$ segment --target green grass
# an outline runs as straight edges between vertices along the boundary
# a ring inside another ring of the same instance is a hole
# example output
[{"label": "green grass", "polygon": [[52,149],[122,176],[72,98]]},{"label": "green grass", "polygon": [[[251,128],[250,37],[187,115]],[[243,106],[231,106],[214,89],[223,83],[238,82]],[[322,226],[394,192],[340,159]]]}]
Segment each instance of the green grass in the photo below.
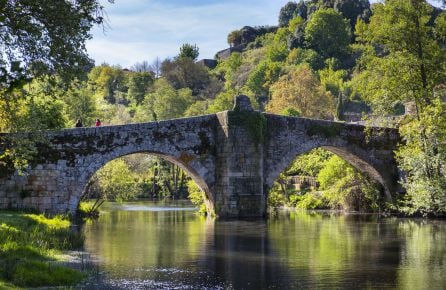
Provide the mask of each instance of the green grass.
[{"label": "green grass", "polygon": [[95,200],[87,200],[89,201],[84,201],[80,202],[78,209],[78,215],[81,219],[86,220],[93,220],[98,218],[99,216],[99,208],[103,203],[105,201]]},{"label": "green grass", "polygon": [[56,255],[62,251],[82,248],[84,240],[82,234],[75,232],[70,229],[71,224],[69,220],[60,216],[50,218],[40,215],[9,211],[0,211],[0,288],[8,289],[12,287],[18,287],[65,286],[74,285],[84,278],[84,274],[78,271],[62,266],[55,266]]}]

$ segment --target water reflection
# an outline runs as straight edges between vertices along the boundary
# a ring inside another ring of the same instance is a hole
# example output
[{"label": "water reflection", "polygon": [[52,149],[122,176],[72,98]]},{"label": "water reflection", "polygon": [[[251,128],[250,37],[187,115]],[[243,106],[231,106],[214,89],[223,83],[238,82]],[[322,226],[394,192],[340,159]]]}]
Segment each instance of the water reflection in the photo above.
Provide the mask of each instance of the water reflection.
[{"label": "water reflection", "polygon": [[87,250],[98,258],[100,266],[106,273],[106,280],[99,282],[110,286],[129,289],[148,288],[224,288],[247,289],[276,288],[358,288],[443,289],[446,285],[446,277],[442,275],[446,268],[446,223],[442,221],[431,221],[400,219],[381,219],[368,215],[344,215],[329,213],[284,212],[276,218],[265,221],[214,221],[196,216],[187,204],[174,205],[176,209],[170,204],[143,203],[109,204],[107,213],[103,214],[98,221],[85,227]]}]

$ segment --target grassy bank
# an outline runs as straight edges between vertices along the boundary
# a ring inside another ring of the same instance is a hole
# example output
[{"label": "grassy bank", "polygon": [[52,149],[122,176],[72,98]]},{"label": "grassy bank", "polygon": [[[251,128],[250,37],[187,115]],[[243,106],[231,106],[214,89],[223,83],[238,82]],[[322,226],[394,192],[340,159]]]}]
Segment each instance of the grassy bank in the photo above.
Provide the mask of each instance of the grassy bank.
[{"label": "grassy bank", "polygon": [[76,232],[70,229],[71,224],[69,220],[59,216],[52,218],[47,218],[42,215],[30,214],[22,212],[8,211],[0,211],[0,288],[21,287],[58,286],[74,285],[84,278],[84,274],[76,270],[63,266],[57,265],[57,257],[62,251],[78,249],[82,248],[84,240],[82,234]]}]

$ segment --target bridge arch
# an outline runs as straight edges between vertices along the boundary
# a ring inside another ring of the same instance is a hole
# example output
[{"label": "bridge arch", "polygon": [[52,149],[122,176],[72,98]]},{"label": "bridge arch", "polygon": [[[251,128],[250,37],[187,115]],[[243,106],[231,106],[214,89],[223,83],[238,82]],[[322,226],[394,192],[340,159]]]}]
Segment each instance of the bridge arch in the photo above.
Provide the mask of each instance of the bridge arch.
[{"label": "bridge arch", "polygon": [[279,174],[288,168],[296,158],[309,152],[314,149],[321,148],[335,154],[347,162],[362,173],[367,175],[371,178],[379,183],[383,188],[386,199],[390,199],[392,198],[390,189],[385,179],[380,171],[370,163],[365,157],[367,156],[367,152],[357,148],[353,149],[346,147],[340,147],[325,145],[317,146],[315,143],[314,146],[306,146],[300,150],[291,151],[287,154],[279,161],[277,166],[270,173],[266,175],[267,188],[271,188],[274,182],[279,176]]},{"label": "bridge arch", "polygon": [[316,148],[323,148],[339,156],[361,172],[366,174],[382,185],[386,199],[390,200],[393,194],[399,190],[397,182],[399,178],[393,151],[396,149],[396,144],[400,141],[397,129],[374,127],[370,128],[360,125],[292,117],[281,117],[274,115],[267,115],[270,137],[265,152],[266,157],[264,173],[265,187],[270,188],[280,173],[286,169],[295,158]]},{"label": "bridge arch", "polygon": [[70,198],[76,205],[76,210],[85,193],[86,188],[89,181],[94,175],[94,174],[108,163],[119,158],[141,153],[146,155],[159,157],[176,165],[186,172],[189,177],[193,179],[204,193],[206,198],[205,199],[207,209],[210,213],[214,212],[214,199],[207,182],[204,177],[199,174],[204,171],[201,162],[192,163],[188,163],[178,157],[169,154],[152,151],[141,151],[136,151],[119,155],[111,154],[102,158],[87,166],[86,165],[86,170],[78,181],[81,190],[76,191],[71,194]]}]

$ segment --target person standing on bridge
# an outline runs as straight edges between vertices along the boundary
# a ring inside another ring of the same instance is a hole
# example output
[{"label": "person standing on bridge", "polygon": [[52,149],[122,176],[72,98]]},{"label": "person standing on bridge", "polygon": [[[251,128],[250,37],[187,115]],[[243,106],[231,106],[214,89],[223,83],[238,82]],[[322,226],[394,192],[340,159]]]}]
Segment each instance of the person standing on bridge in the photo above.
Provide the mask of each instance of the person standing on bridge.
[{"label": "person standing on bridge", "polygon": [[101,126],[101,122],[100,119],[96,119],[95,127],[96,126],[97,127]]},{"label": "person standing on bridge", "polygon": [[83,127],[83,126],[82,122],[79,118],[76,122],[75,126],[76,128]]}]

